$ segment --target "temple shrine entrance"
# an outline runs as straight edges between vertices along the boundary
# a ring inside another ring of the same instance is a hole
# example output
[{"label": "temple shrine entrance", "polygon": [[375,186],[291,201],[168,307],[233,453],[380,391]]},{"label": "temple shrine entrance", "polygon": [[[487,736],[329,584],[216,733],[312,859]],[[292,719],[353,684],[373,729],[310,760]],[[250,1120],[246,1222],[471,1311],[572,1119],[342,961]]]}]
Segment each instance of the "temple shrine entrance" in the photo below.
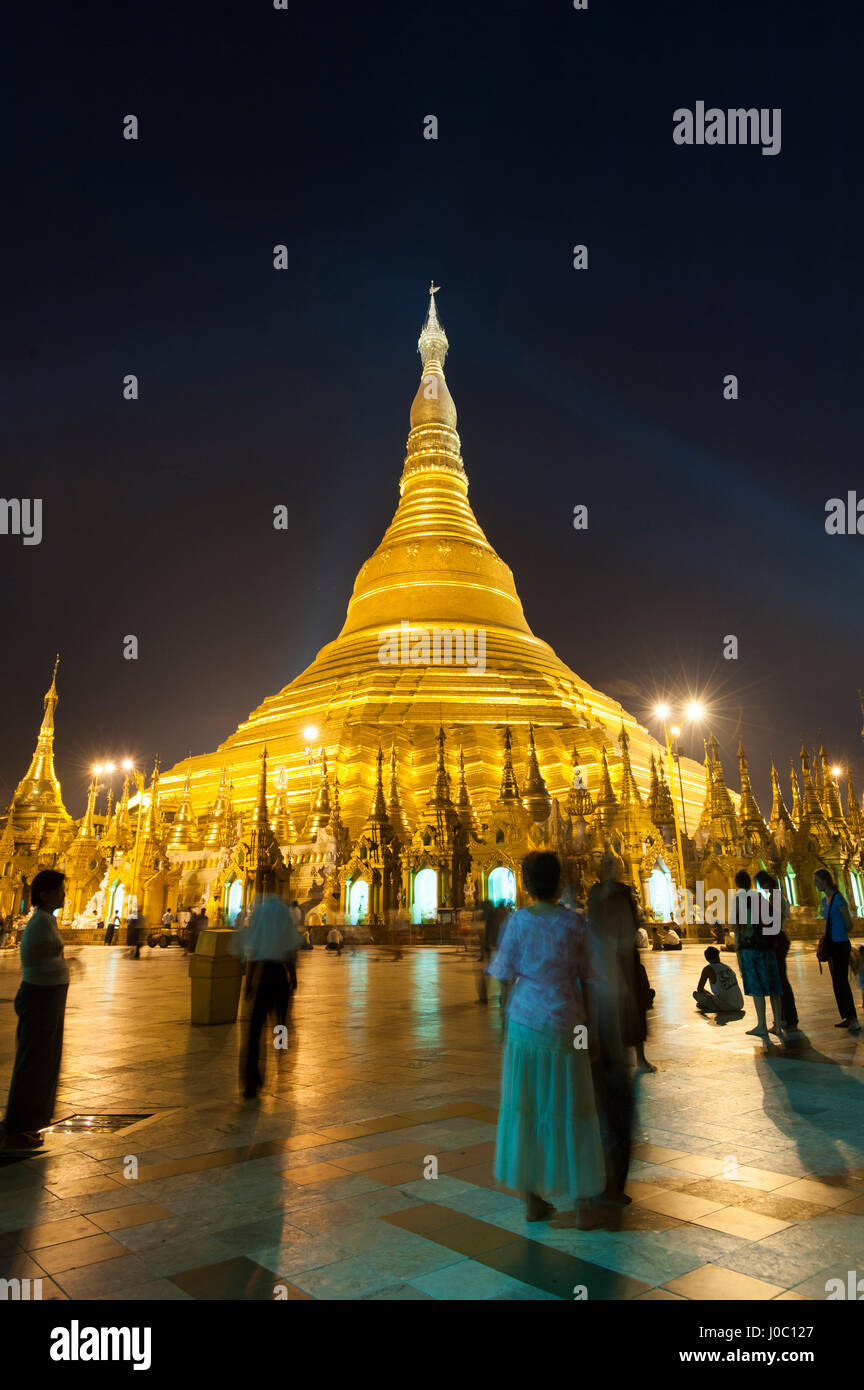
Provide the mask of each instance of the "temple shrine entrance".
[{"label": "temple shrine entrance", "polygon": [[675,900],[674,886],[671,875],[663,860],[658,858],[654,868],[648,880],[649,901],[655,918],[662,921],[670,921],[674,918]]},{"label": "temple shrine entrance", "polygon": [[229,925],[233,925],[242,907],[242,899],[243,887],[241,879],[235,879],[231,884],[226,893],[225,906],[226,918]]},{"label": "temple shrine entrance", "polygon": [[350,923],[355,925],[366,921],[368,917],[369,897],[369,884],[364,880],[355,878],[350,887],[348,905],[348,919]]},{"label": "temple shrine entrance", "polygon": [[515,876],[512,870],[505,866],[497,866],[490,875],[488,882],[488,892],[489,900],[496,906],[501,903],[515,903],[516,895],[516,887]]},{"label": "temple shrine entrance", "polygon": [[436,920],[438,904],[438,884],[436,871],[429,866],[420,871],[414,879],[414,886],[412,912],[412,923],[417,924]]}]

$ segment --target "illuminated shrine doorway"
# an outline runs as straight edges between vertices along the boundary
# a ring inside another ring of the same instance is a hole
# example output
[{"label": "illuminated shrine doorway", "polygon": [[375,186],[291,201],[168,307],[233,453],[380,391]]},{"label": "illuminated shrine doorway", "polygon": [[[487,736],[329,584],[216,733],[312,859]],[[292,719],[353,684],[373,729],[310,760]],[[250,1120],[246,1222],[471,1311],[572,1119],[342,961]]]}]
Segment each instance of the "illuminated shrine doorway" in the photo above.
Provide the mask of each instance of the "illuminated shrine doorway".
[{"label": "illuminated shrine doorway", "polygon": [[229,925],[233,924],[242,907],[243,886],[241,880],[235,879],[230,886],[226,898],[226,914]]},{"label": "illuminated shrine doorway", "polygon": [[427,921],[434,921],[437,915],[438,895],[437,872],[429,867],[419,871],[414,880],[414,893],[413,900],[412,921],[417,924]]},{"label": "illuminated shrine doorway", "polygon": [[670,873],[662,859],[658,859],[648,881],[649,899],[653,913],[661,920],[668,921],[674,919],[675,897],[673,881]]},{"label": "illuminated shrine doorway", "polygon": [[349,906],[348,915],[350,924],[364,923],[368,917],[369,893],[369,884],[361,879],[357,879],[352,882],[349,892]]},{"label": "illuminated shrine doorway", "polygon": [[859,871],[853,869],[849,871],[849,876],[851,891],[855,906],[859,915],[864,915],[864,888],[862,888],[862,879]]},{"label": "illuminated shrine doorway", "polygon": [[122,884],[116,880],[111,889],[109,899],[109,906],[105,918],[106,922],[113,920],[115,914],[122,917],[124,904],[124,890]]},{"label": "illuminated shrine doorway", "polygon": [[497,866],[490,875],[488,882],[488,890],[489,900],[495,905],[502,903],[515,903],[516,895],[515,875],[511,869],[505,866]]}]

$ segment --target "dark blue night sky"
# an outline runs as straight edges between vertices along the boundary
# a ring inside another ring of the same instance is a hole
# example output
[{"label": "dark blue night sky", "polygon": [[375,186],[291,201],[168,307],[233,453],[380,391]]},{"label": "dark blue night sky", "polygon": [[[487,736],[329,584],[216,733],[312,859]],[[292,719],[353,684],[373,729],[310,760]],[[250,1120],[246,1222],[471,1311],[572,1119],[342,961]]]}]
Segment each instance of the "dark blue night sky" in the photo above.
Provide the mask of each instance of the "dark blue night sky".
[{"label": "dark blue night sky", "polygon": [[[578,13],[567,0],[425,5],[212,3],[19,7],[5,61],[3,495],[44,499],[44,541],[34,548],[0,535],[0,580],[4,600],[0,797],[4,804],[27,767],[56,648],[62,652],[56,748],[66,805],[81,815],[90,761],[127,752],[164,763],[213,748],[265,697],[288,683],[341,628],[353,579],[392,517],[419,363],[415,348],[433,275],[451,348],[447,368],[477,518],[514,573],[530,624],[576,672],[645,720],[659,694],[707,693],[730,784],[737,787],[734,744],[744,736],[763,813],[769,810],[768,758],[776,757],[784,788],[803,733],[864,779],[858,687],[864,685],[864,536],[826,536],[825,501],[863,487],[859,19],[852,5],[591,2]],[[673,111],[702,101],[718,107],[782,108],[782,152],[771,158],[750,147],[679,147],[672,142]],[[125,374],[140,376],[140,401],[122,401]],[[122,660],[124,634],[140,637],[140,660]],[[272,530],[275,504],[289,505],[288,534]],[[589,505],[589,531],[572,530],[574,504]],[[273,244],[288,244],[289,270],[272,270]],[[571,268],[575,243],[589,245],[589,271]],[[739,636],[739,661],[722,660],[723,635]],[[723,401],[725,374],[738,374],[740,400]],[[127,112],[140,119],[138,142],[121,138]],[[423,117],[438,116],[439,140],[423,140]]]}]

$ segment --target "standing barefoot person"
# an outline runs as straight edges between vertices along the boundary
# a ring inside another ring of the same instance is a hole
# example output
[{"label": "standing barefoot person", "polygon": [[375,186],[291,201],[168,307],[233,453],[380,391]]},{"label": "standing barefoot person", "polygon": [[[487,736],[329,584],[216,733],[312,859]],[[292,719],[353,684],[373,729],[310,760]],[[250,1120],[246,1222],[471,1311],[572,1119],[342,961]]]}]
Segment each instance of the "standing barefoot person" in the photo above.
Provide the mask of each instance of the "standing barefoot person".
[{"label": "standing barefoot person", "polygon": [[43,870],[34,877],[31,887],[31,900],[34,910],[24,930],[20,945],[23,978],[15,999],[15,1011],[18,1017],[16,1057],[10,1085],[2,1150],[36,1151],[44,1144],[39,1130],[51,1124],[60,1068],[69,969],[64,957],[63,943],[53,914],[64,902],[64,874],[54,870]]},{"label": "standing barefoot person", "polygon": [[823,958],[828,960],[834,993],[841,1021],[834,1027],[847,1028],[853,1033],[859,1032],[860,1028],[848,976],[849,960],[851,952],[850,932],[851,921],[847,902],[828,869],[821,869],[813,876],[817,889],[824,894],[821,911],[825,921],[824,941],[826,949]]},{"label": "standing barefoot person", "polygon": [[766,1018],[766,998],[770,997],[773,1014],[774,1033],[782,1040],[782,986],[776,953],[773,948],[774,936],[764,933],[761,921],[761,896],[753,891],[751,880],[747,871],[741,871],[735,876],[736,894],[734,906],[736,947],[738,954],[744,993],[752,998],[757,1017],[757,1027],[747,1030],[748,1035],[757,1036],[766,1041],[770,1039]]},{"label": "standing barefoot person", "polygon": [[589,1054],[577,1029],[586,1023],[581,987],[589,972],[584,918],[557,904],[562,870],[558,856],[548,852],[533,852],[522,863],[523,886],[535,901],[510,915],[487,973],[503,981],[515,983],[509,998],[494,1173],[497,1179],[525,1196],[527,1221],[547,1220],[556,1211],[546,1197],[565,1193],[574,1204],[601,1191],[604,1184],[603,1156],[593,1092]]},{"label": "standing barefoot person", "polygon": [[651,1004],[650,986],[636,946],[639,916],[631,887],[617,878],[623,867],[617,856],[607,850],[600,862],[601,881],[592,887],[587,902],[593,961],[597,964],[596,976],[589,984],[591,1030],[597,1041],[597,1055],[593,1064],[594,1087],[603,1138],[607,1183],[602,1202],[623,1207],[631,1202],[625,1191],[630,1162],[635,1101],[628,1049],[634,1047],[638,1072],[653,1072],[657,1069],[645,1058],[644,1047],[647,1036],[647,1010]]}]

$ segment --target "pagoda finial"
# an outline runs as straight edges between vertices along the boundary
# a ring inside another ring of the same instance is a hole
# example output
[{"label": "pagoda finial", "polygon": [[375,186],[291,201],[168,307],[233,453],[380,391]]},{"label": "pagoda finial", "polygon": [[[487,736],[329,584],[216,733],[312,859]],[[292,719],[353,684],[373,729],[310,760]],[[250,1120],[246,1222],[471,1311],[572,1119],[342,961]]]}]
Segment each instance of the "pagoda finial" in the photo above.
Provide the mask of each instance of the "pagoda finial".
[{"label": "pagoda finial", "polygon": [[622,722],[618,740],[621,750],[623,766],[621,796],[622,805],[634,805],[641,808],[643,804],[641,794],[632,771],[629,752],[630,739]]},{"label": "pagoda finial", "polygon": [[800,789],[794,760],[790,760],[790,776],[792,791],[792,801],[791,814],[793,821],[797,827],[800,823],[802,816],[802,803]]},{"label": "pagoda finial", "polygon": [[439,729],[436,738],[437,750],[436,775],[433,793],[433,799],[441,805],[450,801],[450,778],[446,765],[445,749],[446,737],[443,725],[439,725]]},{"label": "pagoda finial", "polygon": [[260,755],[260,764],[257,791],[256,804],[253,810],[252,821],[253,826],[260,827],[269,827],[269,817],[266,796],[267,770],[267,750],[265,742]]},{"label": "pagoda finial", "polygon": [[503,733],[503,762],[501,786],[498,800],[503,803],[520,802],[520,797],[512,759],[512,739],[509,725],[505,725]]},{"label": "pagoda finial", "polygon": [[410,837],[410,833],[405,815],[402,807],[398,781],[398,770],[396,746],[394,742],[391,746],[389,762],[389,780],[387,804],[388,818],[393,829],[402,841],[406,843]]},{"label": "pagoda finial", "polygon": [[372,821],[382,824],[386,822],[388,817],[383,785],[383,768],[384,756],[380,742],[379,744],[376,759],[376,780],[370,816]]},{"label": "pagoda finial", "polygon": [[523,801],[525,808],[534,823],[546,822],[551,812],[551,800],[546,784],[539,767],[536,750],[533,723],[529,723],[529,747],[528,768]]}]

